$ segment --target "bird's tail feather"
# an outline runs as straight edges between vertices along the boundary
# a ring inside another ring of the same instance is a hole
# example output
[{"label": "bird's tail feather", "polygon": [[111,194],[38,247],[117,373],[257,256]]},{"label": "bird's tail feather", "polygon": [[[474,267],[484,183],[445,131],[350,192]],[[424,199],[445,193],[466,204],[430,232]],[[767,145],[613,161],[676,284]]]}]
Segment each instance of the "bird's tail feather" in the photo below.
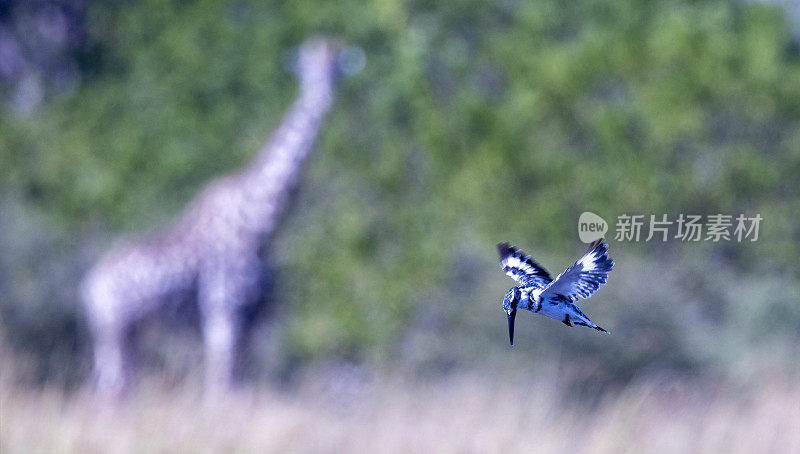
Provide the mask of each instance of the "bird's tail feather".
[{"label": "bird's tail feather", "polygon": [[606,334],[611,334],[610,331],[604,329],[596,325],[595,324],[592,328]]},{"label": "bird's tail feather", "polygon": [[577,325],[585,326],[597,330],[606,334],[611,334],[609,331],[599,326],[587,319],[584,321],[574,320],[571,322]]}]

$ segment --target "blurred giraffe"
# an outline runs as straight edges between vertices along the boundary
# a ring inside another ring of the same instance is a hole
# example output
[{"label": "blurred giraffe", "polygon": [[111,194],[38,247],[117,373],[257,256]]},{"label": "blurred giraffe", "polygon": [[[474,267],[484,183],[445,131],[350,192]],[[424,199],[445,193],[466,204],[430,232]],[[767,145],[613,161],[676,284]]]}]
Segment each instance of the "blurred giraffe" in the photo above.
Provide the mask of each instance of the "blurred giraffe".
[{"label": "blurred giraffe", "polygon": [[125,391],[130,381],[130,345],[132,329],[137,321],[167,305],[174,294],[195,295],[198,305],[205,352],[206,386],[211,391],[228,389],[232,383],[235,356],[243,339],[242,309],[259,297],[262,265],[258,250],[273,231],[287,207],[290,194],[299,179],[303,163],[309,155],[324,119],[331,107],[340,51],[340,47],[332,41],[318,38],[309,40],[300,47],[297,70],[300,80],[299,94],[280,124],[249,166],[237,172],[214,180],[194,199],[179,220],[160,234],[119,242],[90,270],[81,286],[81,293],[93,338],[94,354],[93,381],[98,392],[108,395],[117,395]]}]

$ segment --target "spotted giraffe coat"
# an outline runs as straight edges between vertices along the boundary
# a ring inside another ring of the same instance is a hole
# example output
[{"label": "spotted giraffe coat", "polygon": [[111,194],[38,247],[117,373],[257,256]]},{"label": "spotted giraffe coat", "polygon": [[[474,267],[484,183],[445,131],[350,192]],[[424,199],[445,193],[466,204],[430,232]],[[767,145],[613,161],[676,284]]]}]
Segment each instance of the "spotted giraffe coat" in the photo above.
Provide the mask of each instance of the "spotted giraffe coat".
[{"label": "spotted giraffe coat", "polygon": [[194,296],[198,304],[205,350],[206,385],[212,389],[224,389],[231,386],[235,357],[243,337],[241,308],[258,297],[262,265],[257,251],[271,235],[287,207],[292,190],[297,184],[302,169],[332,103],[339,47],[330,40],[311,39],[300,48],[298,66],[300,81],[299,95],[278,127],[250,165],[236,173],[214,180],[192,201],[183,215],[165,231],[145,237],[120,241],[90,270],[81,286],[82,298],[93,337],[94,355],[93,378],[98,391],[105,394],[119,394],[128,387],[130,379],[130,346],[132,326],[138,321],[166,306],[174,295]]}]

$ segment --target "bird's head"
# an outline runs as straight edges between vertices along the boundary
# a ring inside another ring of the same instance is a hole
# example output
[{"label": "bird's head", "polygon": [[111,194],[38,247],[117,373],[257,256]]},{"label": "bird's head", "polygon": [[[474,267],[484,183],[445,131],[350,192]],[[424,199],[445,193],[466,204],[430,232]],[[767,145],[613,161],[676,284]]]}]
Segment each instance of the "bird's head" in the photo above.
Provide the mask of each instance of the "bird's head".
[{"label": "bird's head", "polygon": [[514,329],[514,325],[517,307],[518,304],[521,298],[521,290],[517,287],[512,287],[505,295],[502,304],[502,308],[506,313],[508,317],[508,324],[510,344],[513,346]]}]

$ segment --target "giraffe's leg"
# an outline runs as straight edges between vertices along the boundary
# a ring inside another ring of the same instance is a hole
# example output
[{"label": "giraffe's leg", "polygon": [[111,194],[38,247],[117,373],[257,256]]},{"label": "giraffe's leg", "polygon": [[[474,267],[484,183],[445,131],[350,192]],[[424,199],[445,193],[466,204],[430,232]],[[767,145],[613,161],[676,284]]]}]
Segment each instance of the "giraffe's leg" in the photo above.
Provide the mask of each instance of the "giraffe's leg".
[{"label": "giraffe's leg", "polygon": [[230,389],[233,383],[235,362],[242,339],[242,324],[239,310],[244,301],[246,293],[238,273],[217,264],[214,269],[201,272],[199,286],[199,299],[202,321],[202,330],[205,350],[206,388],[213,393]]},{"label": "giraffe's leg", "polygon": [[129,327],[120,311],[121,306],[114,297],[113,292],[108,291],[105,280],[96,276],[91,276],[83,283],[82,294],[93,343],[93,361],[92,382],[95,390],[98,394],[108,397],[119,397],[126,391],[129,380],[129,368],[130,358],[128,345],[129,337]]},{"label": "giraffe's leg", "polygon": [[233,379],[234,360],[238,341],[237,322],[229,311],[222,309],[215,309],[205,315],[203,323],[203,334],[205,347],[206,369],[205,383],[209,391],[213,392],[226,390],[231,387]]},{"label": "giraffe's leg", "polygon": [[93,330],[94,346],[93,382],[96,392],[106,397],[117,398],[122,396],[128,389],[130,374],[129,330],[123,325],[117,324],[94,326]]}]

